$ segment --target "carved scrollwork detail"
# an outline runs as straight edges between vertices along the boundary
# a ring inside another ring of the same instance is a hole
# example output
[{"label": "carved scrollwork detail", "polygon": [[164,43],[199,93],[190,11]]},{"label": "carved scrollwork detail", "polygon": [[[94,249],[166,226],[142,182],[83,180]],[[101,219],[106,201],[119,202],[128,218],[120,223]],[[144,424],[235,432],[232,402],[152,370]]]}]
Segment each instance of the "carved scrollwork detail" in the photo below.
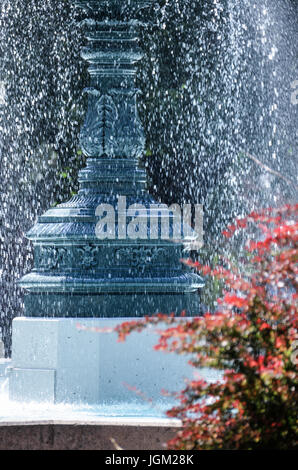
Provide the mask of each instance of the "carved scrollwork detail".
[{"label": "carved scrollwork detail", "polygon": [[87,246],[80,247],[78,248],[79,258],[80,265],[87,269],[90,268],[97,266],[98,262],[98,254],[99,250],[97,246],[89,245],[85,245]]},{"label": "carved scrollwork detail", "polygon": [[136,96],[140,90],[136,89],[112,89],[107,93],[103,94],[95,88],[88,88],[85,90],[89,95],[89,102],[85,122],[82,128],[80,140],[83,152],[88,156],[102,156],[126,158],[132,158],[140,156],[144,150],[145,138],[142,125],[138,117],[136,110]]},{"label": "carved scrollwork detail", "polygon": [[131,89],[111,89],[109,93],[112,97],[118,111],[118,118],[113,127],[112,134],[107,138],[108,153],[112,156],[118,155],[117,156],[129,158],[136,158],[142,155],[145,145],[145,139],[143,127],[136,111],[136,96],[141,92],[136,88]]},{"label": "carved scrollwork detail", "polygon": [[106,155],[108,151],[107,146],[107,140],[111,135],[118,115],[116,107],[111,96],[107,94],[102,94],[94,88],[87,88],[85,91],[89,96],[88,108],[85,121],[81,131],[80,140],[82,151],[88,156],[99,156]]},{"label": "carved scrollwork detail", "polygon": [[40,248],[39,266],[44,269],[48,269],[50,270],[55,269],[59,267],[64,264],[66,259],[67,249],[62,247],[56,247],[44,246]]},{"label": "carved scrollwork detail", "polygon": [[122,264],[123,262],[134,268],[141,269],[153,264],[158,260],[158,258],[164,255],[164,249],[156,247],[147,247],[142,246],[138,247],[130,247],[120,248],[116,250],[116,259]]}]

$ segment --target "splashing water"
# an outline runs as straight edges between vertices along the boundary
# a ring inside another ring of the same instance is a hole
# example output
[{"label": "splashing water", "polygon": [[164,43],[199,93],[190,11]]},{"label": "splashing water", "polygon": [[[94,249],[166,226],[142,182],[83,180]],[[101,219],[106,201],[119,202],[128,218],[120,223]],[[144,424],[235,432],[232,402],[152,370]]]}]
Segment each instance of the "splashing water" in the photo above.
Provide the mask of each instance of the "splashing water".
[{"label": "splashing water", "polygon": [[[14,401],[9,398],[9,380],[8,376],[1,376],[1,369],[0,372],[0,424],[4,422],[36,422],[53,420],[57,422],[102,422],[103,418],[112,425],[114,418],[118,423],[120,418],[129,424],[130,420],[141,418],[143,423],[156,422],[157,419],[170,421],[177,424],[179,420],[166,418],[166,411],[172,406],[177,404],[174,398],[169,398],[167,401],[135,400],[135,392],[132,391],[131,401],[110,402],[92,405],[84,403],[58,403],[54,404],[49,402],[20,402]],[[211,370],[205,368],[200,370],[200,376],[208,382],[214,382],[221,379],[222,373],[217,371]]]},{"label": "splashing water", "polygon": [[[149,175],[149,189],[154,196],[165,203],[203,203],[205,208],[205,248],[208,256],[220,246],[222,228],[234,217],[263,206],[276,205],[295,200],[297,193],[297,121],[298,107],[291,103],[292,84],[298,77],[298,8],[296,0],[240,0],[214,0],[194,2],[190,0],[163,0],[158,14],[158,27],[143,33],[142,42],[146,55],[139,74],[139,86],[144,93],[139,106],[147,137],[146,153],[143,159]],[[23,295],[15,282],[25,273],[31,270],[33,256],[31,246],[24,236],[37,217],[53,204],[66,200],[77,188],[77,172],[85,163],[79,148],[78,135],[85,104],[81,92],[88,80],[85,66],[79,55],[83,37],[77,25],[81,14],[73,8],[72,1],[52,0],[11,0],[1,2],[0,29],[0,232],[0,322],[7,355],[10,351],[10,331],[12,318],[22,313]]]}]

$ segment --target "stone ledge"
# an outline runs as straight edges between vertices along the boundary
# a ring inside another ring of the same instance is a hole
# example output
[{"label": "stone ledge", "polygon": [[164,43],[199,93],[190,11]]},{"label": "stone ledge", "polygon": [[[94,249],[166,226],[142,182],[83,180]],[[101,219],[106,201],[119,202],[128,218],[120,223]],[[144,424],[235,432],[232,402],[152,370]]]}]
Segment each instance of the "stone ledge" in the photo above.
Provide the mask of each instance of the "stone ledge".
[{"label": "stone ledge", "polygon": [[0,358],[0,377],[5,377],[8,371],[9,366],[11,366],[12,361],[9,359]]},{"label": "stone ledge", "polygon": [[29,422],[6,422],[0,423],[0,450],[111,450],[115,451],[117,447],[126,450],[164,450],[166,442],[175,436],[180,426],[179,421],[167,420],[158,420],[150,419],[140,420],[129,418],[125,418],[118,419],[112,418],[105,418],[99,422],[67,422],[51,421]]}]

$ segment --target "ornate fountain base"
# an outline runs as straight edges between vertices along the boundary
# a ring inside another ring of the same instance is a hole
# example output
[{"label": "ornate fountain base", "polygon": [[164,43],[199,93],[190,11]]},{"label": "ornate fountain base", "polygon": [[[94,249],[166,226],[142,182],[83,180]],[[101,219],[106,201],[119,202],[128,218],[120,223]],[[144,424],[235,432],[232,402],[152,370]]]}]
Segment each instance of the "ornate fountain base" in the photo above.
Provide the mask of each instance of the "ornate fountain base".
[{"label": "ornate fountain base", "polygon": [[[113,159],[88,159],[86,167],[79,173],[80,191],[71,200],[50,209],[38,218],[38,222],[27,235],[34,243],[34,269],[20,280],[19,285],[26,290],[24,315],[30,317],[140,317],[160,312],[168,314],[173,312],[179,316],[184,309],[190,317],[199,314],[199,300],[198,291],[204,284],[202,278],[182,264],[180,260],[184,257],[184,237],[187,227],[181,214],[177,215],[166,206],[158,204],[145,190],[145,173],[137,167],[137,161]],[[105,230],[99,234],[99,226]]]},{"label": "ornate fountain base", "polygon": [[161,390],[177,391],[183,387],[185,377],[191,377],[193,370],[187,363],[186,357],[154,351],[153,347],[157,342],[158,336],[153,330],[148,328],[141,333],[132,333],[125,342],[117,343],[117,335],[107,331],[126,319],[90,318],[73,319],[59,318],[28,318],[18,317],[13,322],[13,342],[12,363],[9,384],[10,399],[23,402],[78,403],[111,405],[116,404],[134,403],[144,404],[144,397],[152,399],[153,403],[169,404],[169,398],[162,395]]},{"label": "ornate fountain base", "polygon": [[[181,216],[181,210],[168,209],[156,203],[146,190],[146,172],[140,168],[138,163],[145,150],[145,136],[137,110],[137,95],[136,80],[137,66],[143,54],[138,44],[139,28],[152,21],[156,0],[102,1],[76,0],[76,4],[85,11],[87,17],[83,20],[88,44],[82,49],[82,57],[89,62],[90,86],[85,91],[88,96],[87,114],[81,131],[80,144],[83,153],[87,158],[86,167],[79,172],[80,190],[70,200],[51,209],[41,216],[28,234],[34,245],[34,268],[19,281],[26,292],[24,318],[16,318],[13,323],[13,346],[10,382],[10,398],[20,401],[79,402],[91,404],[141,401],[145,399],[129,389],[133,387],[155,401],[170,400],[160,394],[162,389],[176,391],[183,386],[183,377],[192,373],[186,358],[154,351],[153,347],[157,339],[149,330],[132,334],[124,344],[118,342],[115,334],[91,332],[90,328],[111,328],[129,318],[159,313],[180,315],[183,310],[191,317],[199,314],[199,290],[204,284],[203,279],[180,262],[184,254],[184,242],[189,236],[190,223]],[[78,323],[89,326],[86,330],[76,328]]]}]

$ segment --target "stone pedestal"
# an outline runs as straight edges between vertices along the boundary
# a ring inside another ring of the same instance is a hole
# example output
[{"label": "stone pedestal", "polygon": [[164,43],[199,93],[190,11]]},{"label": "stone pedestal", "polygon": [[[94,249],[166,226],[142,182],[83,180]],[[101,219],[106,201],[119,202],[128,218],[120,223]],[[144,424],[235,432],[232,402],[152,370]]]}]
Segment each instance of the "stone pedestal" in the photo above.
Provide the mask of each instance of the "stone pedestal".
[{"label": "stone pedestal", "polygon": [[[153,329],[147,329],[140,333],[131,333],[125,342],[118,343],[116,333],[98,332],[90,330],[95,328],[102,330],[110,329],[127,319],[81,318],[74,319],[58,318],[20,318],[13,320],[13,341],[12,364],[9,387],[10,398],[19,401],[34,401],[99,404],[126,403],[130,402],[143,403],[146,397],[157,403],[168,402],[169,398],[162,395],[161,390],[178,391],[183,387],[185,377],[192,377],[193,369],[188,365],[185,357],[153,350],[153,346],[157,343],[158,336]],[[79,324],[87,329],[80,329]]]}]

